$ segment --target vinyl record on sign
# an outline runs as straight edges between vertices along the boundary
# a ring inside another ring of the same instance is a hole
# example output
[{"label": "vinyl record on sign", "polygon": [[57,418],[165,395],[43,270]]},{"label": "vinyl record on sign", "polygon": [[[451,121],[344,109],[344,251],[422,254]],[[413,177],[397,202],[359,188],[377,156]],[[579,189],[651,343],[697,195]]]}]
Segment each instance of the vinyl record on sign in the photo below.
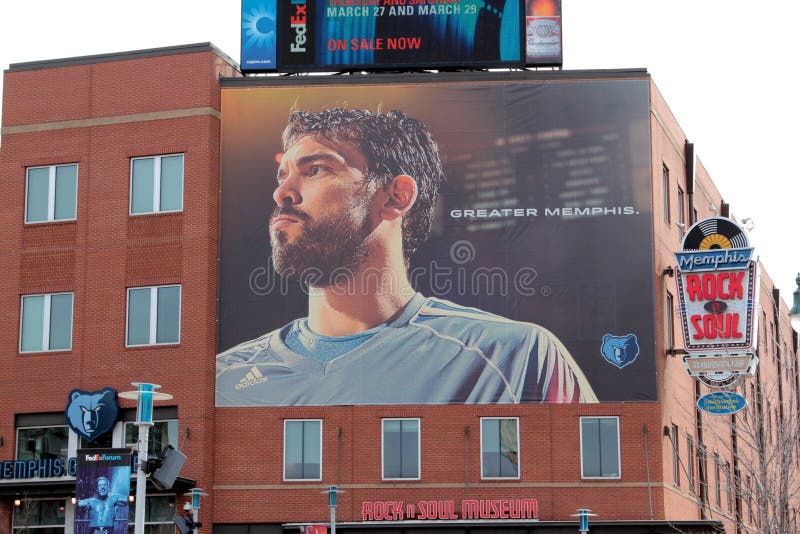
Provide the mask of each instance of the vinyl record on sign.
[{"label": "vinyl record on sign", "polygon": [[736,223],[726,218],[714,217],[700,221],[690,228],[683,240],[682,250],[708,250],[715,249],[748,248],[750,244],[745,233]]}]

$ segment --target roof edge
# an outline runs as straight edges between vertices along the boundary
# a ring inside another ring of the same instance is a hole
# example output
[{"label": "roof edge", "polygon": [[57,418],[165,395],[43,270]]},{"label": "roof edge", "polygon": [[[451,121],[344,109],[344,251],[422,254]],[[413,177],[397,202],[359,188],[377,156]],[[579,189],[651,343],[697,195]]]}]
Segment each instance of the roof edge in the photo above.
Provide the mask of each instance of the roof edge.
[{"label": "roof edge", "polygon": [[361,84],[365,83],[400,82],[412,83],[418,82],[469,81],[483,80],[498,81],[541,80],[546,81],[575,80],[626,79],[649,79],[650,75],[646,68],[634,68],[630,69],[568,70],[545,70],[477,71],[451,72],[399,72],[355,73],[346,74],[338,73],[291,75],[282,74],[239,77],[221,77],[221,88],[287,85]]},{"label": "roof edge", "polygon": [[239,70],[238,64],[210,42],[154,48],[130,51],[54,59],[10,64],[6,72],[15,72],[74,66],[98,63],[122,61],[174,55],[207,52],[213,52]]}]

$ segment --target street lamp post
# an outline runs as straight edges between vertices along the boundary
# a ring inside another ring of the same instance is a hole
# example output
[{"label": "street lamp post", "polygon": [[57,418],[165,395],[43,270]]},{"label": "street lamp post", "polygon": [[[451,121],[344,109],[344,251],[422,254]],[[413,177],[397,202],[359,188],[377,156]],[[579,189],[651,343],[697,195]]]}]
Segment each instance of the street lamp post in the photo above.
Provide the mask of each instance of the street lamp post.
[{"label": "street lamp post", "polygon": [[791,326],[796,332],[800,333],[800,274],[799,272],[796,279],[797,289],[793,293],[793,305],[790,311]]},{"label": "street lamp post", "polygon": [[342,493],[345,491],[340,489],[332,485],[327,488],[329,489],[320,492],[324,494],[328,494],[329,499],[330,519],[330,534],[336,534],[336,515],[337,497],[338,493]]},{"label": "street lamp post", "polygon": [[[191,495],[192,499],[191,504],[191,509],[193,521],[197,525],[199,517],[200,501],[202,496],[207,496],[208,494],[204,493],[202,489],[196,488],[191,489]],[[197,532],[197,526],[195,525],[193,532],[196,534]]]},{"label": "street lamp post", "polygon": [[134,534],[144,534],[146,490],[146,474],[145,469],[148,457],[149,428],[153,426],[153,400],[172,400],[172,395],[157,391],[161,386],[156,384],[133,382],[133,386],[137,387],[136,391],[123,392],[118,395],[126,399],[137,400],[137,414],[135,424],[138,428],[138,448],[135,507],[135,525]]}]

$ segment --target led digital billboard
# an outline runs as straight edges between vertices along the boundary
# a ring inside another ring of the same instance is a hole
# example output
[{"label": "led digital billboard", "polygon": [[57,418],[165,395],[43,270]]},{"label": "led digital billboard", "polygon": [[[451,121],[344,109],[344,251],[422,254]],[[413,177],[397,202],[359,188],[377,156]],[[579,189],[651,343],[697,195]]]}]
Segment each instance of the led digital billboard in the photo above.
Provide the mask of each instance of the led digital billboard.
[{"label": "led digital billboard", "polygon": [[539,81],[523,74],[512,80],[477,74],[413,78],[379,75],[344,85],[305,79],[239,80],[222,85],[222,155],[217,374],[217,406],[428,404],[631,401],[656,401],[649,126],[649,87],[647,78]]},{"label": "led digital billboard", "polygon": [[561,66],[563,62],[562,47],[561,0],[526,0],[525,33],[525,64],[532,66]]},{"label": "led digital billboard", "polygon": [[241,67],[244,72],[263,71],[302,71],[404,68],[522,66],[521,20],[520,0],[242,0],[242,54]]}]

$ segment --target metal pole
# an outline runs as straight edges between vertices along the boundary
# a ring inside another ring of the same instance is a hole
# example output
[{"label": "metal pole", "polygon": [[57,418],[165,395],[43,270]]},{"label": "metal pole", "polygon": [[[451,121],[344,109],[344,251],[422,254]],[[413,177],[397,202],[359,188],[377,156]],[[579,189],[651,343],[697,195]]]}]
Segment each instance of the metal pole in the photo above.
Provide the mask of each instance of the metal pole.
[{"label": "metal pole", "polygon": [[337,493],[344,491],[339,489],[335,486],[329,486],[328,489],[320,493],[327,493],[329,498],[330,520],[330,534],[336,534],[336,513],[337,497]]},{"label": "metal pole", "polygon": [[[197,525],[199,518],[200,501],[202,496],[207,496],[208,494],[204,493],[202,489],[197,488],[193,488],[191,491],[192,502],[191,503],[191,509],[193,521]],[[194,534],[197,534],[197,526],[195,526],[193,530]]]},{"label": "metal pole", "polygon": [[138,426],[138,440],[135,515],[134,534],[144,534],[146,495],[146,475],[145,468],[147,464],[148,454],[149,429],[153,424],[153,400],[167,400],[172,399],[172,395],[155,391],[161,387],[159,384],[132,382],[133,386],[137,387],[137,391],[123,392],[118,395],[122,398],[137,400],[136,426]]},{"label": "metal pole", "polygon": [[329,486],[328,490],[329,496],[330,519],[331,529],[331,534],[336,534],[336,515],[337,493],[337,486]]},{"label": "metal pole", "polygon": [[144,468],[147,462],[148,452],[149,427],[153,425],[137,423],[138,429],[138,457],[137,466],[135,516],[135,534],[144,534],[146,491],[146,474]]}]

